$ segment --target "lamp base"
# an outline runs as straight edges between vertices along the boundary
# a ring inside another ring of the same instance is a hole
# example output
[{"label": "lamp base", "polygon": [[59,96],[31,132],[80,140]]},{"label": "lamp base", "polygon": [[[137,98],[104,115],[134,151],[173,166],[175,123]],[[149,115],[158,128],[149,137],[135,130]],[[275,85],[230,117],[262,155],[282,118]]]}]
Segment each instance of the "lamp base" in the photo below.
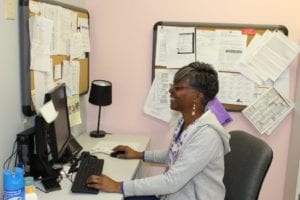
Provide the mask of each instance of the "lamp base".
[{"label": "lamp base", "polygon": [[90,132],[90,137],[101,138],[101,137],[105,137],[106,133],[105,131],[101,130],[97,131],[97,130]]}]

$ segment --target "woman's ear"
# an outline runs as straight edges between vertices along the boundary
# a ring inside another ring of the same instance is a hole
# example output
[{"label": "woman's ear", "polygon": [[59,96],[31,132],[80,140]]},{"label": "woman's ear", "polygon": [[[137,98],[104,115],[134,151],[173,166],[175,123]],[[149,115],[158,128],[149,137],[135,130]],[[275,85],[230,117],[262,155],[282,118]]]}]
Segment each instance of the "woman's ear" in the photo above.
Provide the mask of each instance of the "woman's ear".
[{"label": "woman's ear", "polygon": [[204,99],[204,96],[202,92],[198,91],[196,91],[195,94],[195,99],[194,99],[198,104],[199,102],[200,109],[202,107]]},{"label": "woman's ear", "polygon": [[195,100],[199,102],[202,102],[203,97],[203,93],[197,90],[195,90]]}]

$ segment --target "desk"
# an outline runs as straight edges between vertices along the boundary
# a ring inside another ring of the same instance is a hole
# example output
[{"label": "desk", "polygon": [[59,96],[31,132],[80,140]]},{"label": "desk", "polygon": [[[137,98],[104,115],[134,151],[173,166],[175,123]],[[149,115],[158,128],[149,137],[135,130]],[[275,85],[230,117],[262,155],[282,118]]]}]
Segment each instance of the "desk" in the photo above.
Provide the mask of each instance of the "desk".
[{"label": "desk", "polygon": [[[144,167],[142,161],[134,159],[135,160],[129,160],[114,158],[104,154],[99,153],[94,155],[98,157],[104,159],[104,167],[102,173],[108,176],[117,181],[128,180],[144,176],[146,172]],[[107,193],[99,191],[98,195],[88,194],[79,194],[71,192],[71,181],[64,177],[60,184],[62,188],[62,190],[50,192],[51,193],[44,193],[38,190],[36,190],[39,199],[44,200],[75,200],[73,199],[80,200],[80,199],[87,200],[96,200],[94,199],[103,200],[122,200],[122,194],[111,193]],[[120,135],[112,134],[114,135],[107,135],[103,138],[92,138],[86,134],[82,134],[76,139],[83,147],[83,151],[88,151],[101,140],[116,141],[133,142],[140,143],[140,149],[137,150],[141,151],[147,149],[151,138],[144,136]],[[76,177],[73,175],[73,179]]]}]

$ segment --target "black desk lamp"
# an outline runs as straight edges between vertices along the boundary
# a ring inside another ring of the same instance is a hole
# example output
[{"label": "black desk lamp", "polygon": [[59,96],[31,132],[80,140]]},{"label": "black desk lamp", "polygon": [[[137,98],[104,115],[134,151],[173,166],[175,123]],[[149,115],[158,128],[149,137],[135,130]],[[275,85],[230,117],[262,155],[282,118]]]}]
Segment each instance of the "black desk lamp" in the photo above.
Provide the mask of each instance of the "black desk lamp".
[{"label": "black desk lamp", "polygon": [[101,110],[101,106],[106,106],[111,104],[112,102],[112,83],[108,81],[104,80],[95,80],[93,81],[92,82],[91,89],[89,98],[89,102],[92,104],[97,105],[99,106],[98,121],[97,130],[90,132],[90,136],[93,137],[104,137],[106,133],[105,131],[101,130],[99,130],[100,118]]}]

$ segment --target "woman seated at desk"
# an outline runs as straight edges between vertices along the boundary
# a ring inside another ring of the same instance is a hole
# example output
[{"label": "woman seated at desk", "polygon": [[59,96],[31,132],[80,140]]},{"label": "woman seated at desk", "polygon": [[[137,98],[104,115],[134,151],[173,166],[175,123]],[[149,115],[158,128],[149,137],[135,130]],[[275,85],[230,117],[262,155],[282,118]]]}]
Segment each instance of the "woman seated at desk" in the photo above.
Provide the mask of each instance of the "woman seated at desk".
[{"label": "woman seated at desk", "polygon": [[175,129],[173,139],[169,148],[165,150],[138,152],[127,146],[117,146],[113,151],[123,151],[123,154],[118,154],[118,158],[135,159],[142,159],[147,162],[166,163],[166,168],[163,174],[145,178],[119,182],[113,180],[106,176],[91,176],[88,180],[88,186],[108,192],[117,192],[122,193],[127,199],[160,200],[164,199],[171,200],[198,200],[202,199],[217,200],[223,200],[225,196],[225,187],[223,183],[224,169],[224,155],[230,151],[229,140],[230,136],[217,120],[213,113],[205,110],[207,103],[215,97],[219,89],[217,73],[209,64],[194,62],[178,70],[175,75],[173,83],[169,90],[171,100],[170,105],[171,109],[181,112],[181,116]]}]

